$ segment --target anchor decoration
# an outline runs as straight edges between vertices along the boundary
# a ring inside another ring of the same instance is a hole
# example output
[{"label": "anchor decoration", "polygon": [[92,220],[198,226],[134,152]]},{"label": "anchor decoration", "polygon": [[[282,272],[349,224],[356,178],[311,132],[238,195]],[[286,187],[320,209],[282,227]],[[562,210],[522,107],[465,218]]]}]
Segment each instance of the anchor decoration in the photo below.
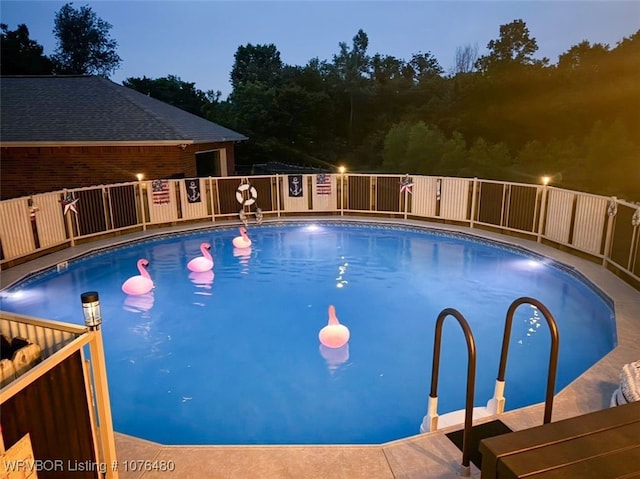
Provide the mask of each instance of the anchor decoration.
[{"label": "anchor decoration", "polygon": [[406,174],[402,180],[400,182],[401,187],[400,188],[400,193],[409,192],[407,193],[412,194],[412,188],[414,184],[410,179],[408,174]]},{"label": "anchor decoration", "polygon": [[288,179],[289,193],[289,197],[302,197],[303,195],[302,179],[302,175],[289,175]]},{"label": "anchor decoration", "polygon": [[198,179],[189,179],[185,181],[185,187],[186,191],[187,199],[189,203],[197,203],[201,202],[200,184]]}]

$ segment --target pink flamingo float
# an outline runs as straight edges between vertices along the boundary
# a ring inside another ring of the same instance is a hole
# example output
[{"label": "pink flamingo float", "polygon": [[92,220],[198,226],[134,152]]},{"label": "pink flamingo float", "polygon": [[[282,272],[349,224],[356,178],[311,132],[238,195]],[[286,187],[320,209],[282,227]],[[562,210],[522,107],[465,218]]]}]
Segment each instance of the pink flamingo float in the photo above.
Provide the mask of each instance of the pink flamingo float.
[{"label": "pink flamingo float", "polygon": [[122,288],[123,292],[130,295],[142,295],[148,293],[153,289],[154,285],[150,275],[145,268],[149,265],[149,261],[145,259],[138,259],[137,265],[140,275],[132,276],[123,283]]},{"label": "pink flamingo float", "polygon": [[211,289],[214,279],[214,275],[213,271],[209,270],[210,271],[206,271],[196,272],[194,271],[189,274],[188,278],[196,287],[200,288]]},{"label": "pink flamingo float", "polygon": [[240,249],[249,248],[252,243],[250,238],[248,237],[246,227],[240,227],[239,230],[240,236],[235,237],[233,240],[233,247]]},{"label": "pink flamingo float", "polygon": [[340,367],[344,363],[349,360],[349,344],[347,343],[342,346],[338,348],[330,348],[320,343],[319,350],[321,355],[325,360],[329,370],[331,374],[335,373]]},{"label": "pink flamingo float", "polygon": [[194,258],[188,262],[187,267],[190,271],[199,273],[201,272],[210,271],[213,267],[214,263],[212,257],[210,253],[211,245],[207,243],[203,243],[199,246],[203,256],[201,256]]},{"label": "pink flamingo float", "polygon": [[318,336],[321,344],[329,348],[340,348],[348,342],[350,337],[350,331],[345,325],[340,324],[336,315],[334,306],[330,305],[328,310],[329,316],[328,324],[321,329]]}]

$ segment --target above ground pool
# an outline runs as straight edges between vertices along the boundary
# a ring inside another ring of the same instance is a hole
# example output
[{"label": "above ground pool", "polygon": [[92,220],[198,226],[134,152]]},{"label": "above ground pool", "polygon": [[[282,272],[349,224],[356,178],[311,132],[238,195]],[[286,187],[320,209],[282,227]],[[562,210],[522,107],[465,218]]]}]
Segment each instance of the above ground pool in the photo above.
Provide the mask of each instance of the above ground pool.
[{"label": "above ground pool", "polygon": [[[476,406],[483,406],[491,398],[497,374],[505,316],[511,303],[522,296],[536,298],[550,310],[558,325],[560,340],[557,393],[616,346],[615,320],[611,301],[570,268],[520,248],[460,234],[406,226],[391,227],[360,222],[300,222],[248,227],[249,248],[233,247],[239,228],[223,227],[157,237],[108,249],[69,261],[67,269],[40,272],[2,291],[0,309],[27,315],[82,324],[80,296],[85,291],[99,291],[103,320],[102,326],[114,427],[116,431],[165,444],[376,444],[418,434],[428,402],[436,318],[445,307],[457,309],[470,324],[477,348]],[[518,308],[514,317],[507,367],[505,395],[507,411],[544,401],[551,337],[541,312],[527,303]],[[467,341],[454,318],[444,322],[438,393],[440,414],[465,408]],[[321,345],[319,333],[329,322],[329,308],[334,305],[337,321],[349,331],[347,344]],[[121,288],[128,278],[139,275],[138,260],[155,285],[151,293],[127,294]],[[193,272],[187,267],[190,261],[211,252],[212,271]]]}]

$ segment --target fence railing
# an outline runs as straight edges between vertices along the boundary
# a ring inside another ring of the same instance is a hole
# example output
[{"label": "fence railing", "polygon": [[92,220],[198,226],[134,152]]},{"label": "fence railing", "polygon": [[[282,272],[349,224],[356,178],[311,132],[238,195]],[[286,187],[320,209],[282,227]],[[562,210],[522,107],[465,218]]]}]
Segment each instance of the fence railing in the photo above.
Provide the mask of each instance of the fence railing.
[{"label": "fence railing", "polygon": [[51,250],[70,246],[108,235],[120,234],[168,225],[229,221],[255,217],[264,218],[303,215],[379,216],[457,224],[520,235],[592,258],[618,274],[637,288],[640,283],[640,205],[617,199],[543,185],[513,183],[470,178],[358,174],[341,174],[214,177],[186,179],[143,181],[64,190],[8,200],[0,202],[0,265],[4,269]]}]

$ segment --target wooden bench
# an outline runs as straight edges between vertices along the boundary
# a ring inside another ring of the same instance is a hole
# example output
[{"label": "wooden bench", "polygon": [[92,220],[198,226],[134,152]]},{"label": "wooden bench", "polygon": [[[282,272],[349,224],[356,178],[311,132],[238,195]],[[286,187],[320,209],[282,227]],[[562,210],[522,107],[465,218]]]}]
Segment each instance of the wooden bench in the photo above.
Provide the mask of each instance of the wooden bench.
[{"label": "wooden bench", "polygon": [[640,402],[635,402],[571,418],[482,440],[479,448],[482,455],[481,479],[525,478],[542,479],[570,478],[593,479],[615,478],[624,476],[635,477],[634,473],[640,474]]}]

